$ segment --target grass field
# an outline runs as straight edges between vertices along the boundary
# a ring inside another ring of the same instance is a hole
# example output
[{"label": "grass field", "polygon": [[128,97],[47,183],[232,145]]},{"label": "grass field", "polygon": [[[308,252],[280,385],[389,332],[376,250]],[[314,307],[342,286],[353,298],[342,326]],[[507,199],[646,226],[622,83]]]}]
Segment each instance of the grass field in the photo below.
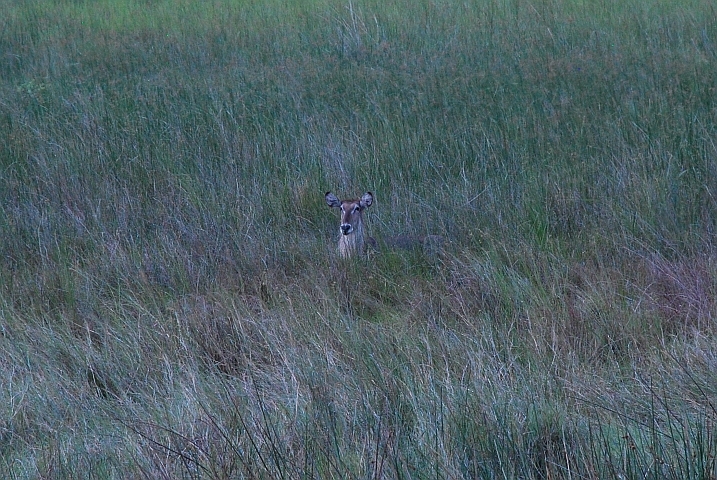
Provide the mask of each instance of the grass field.
[{"label": "grass field", "polygon": [[[717,466],[717,7],[709,0],[473,0],[465,1],[279,0],[8,0],[0,17],[0,474],[7,479],[469,478],[576,479],[716,479]],[[348,263],[336,257],[337,215],[323,201],[328,189],[343,198],[373,191],[376,203],[364,215],[371,236],[440,234],[449,241],[440,255],[388,250]]]}]

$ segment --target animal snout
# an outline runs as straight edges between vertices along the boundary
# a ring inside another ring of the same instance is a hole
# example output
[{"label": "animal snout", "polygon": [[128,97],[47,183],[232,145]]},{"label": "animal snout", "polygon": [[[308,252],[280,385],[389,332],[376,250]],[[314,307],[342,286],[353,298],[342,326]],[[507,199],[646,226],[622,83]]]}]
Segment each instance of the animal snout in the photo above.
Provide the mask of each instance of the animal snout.
[{"label": "animal snout", "polygon": [[353,230],[353,228],[351,224],[345,223],[343,224],[341,224],[340,228],[343,235],[347,235],[351,233]]}]

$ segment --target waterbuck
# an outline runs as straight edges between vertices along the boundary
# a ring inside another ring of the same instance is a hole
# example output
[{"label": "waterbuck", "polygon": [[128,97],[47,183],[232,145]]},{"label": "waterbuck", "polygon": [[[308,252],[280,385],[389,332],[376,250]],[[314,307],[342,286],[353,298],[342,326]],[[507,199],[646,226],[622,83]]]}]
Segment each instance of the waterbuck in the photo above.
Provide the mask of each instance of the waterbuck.
[{"label": "waterbuck", "polygon": [[365,252],[367,242],[375,246],[375,241],[372,237],[365,238],[364,224],[362,214],[364,210],[372,205],[373,201],[373,194],[369,192],[364,193],[360,199],[340,200],[331,192],[326,192],[325,199],[329,207],[341,209],[341,216],[340,233],[338,247],[339,254],[344,258],[348,258],[357,253],[361,254]]},{"label": "waterbuck", "polygon": [[[364,254],[368,246],[378,251],[378,242],[372,237],[366,235],[363,220],[363,211],[374,203],[374,195],[370,192],[366,192],[359,198],[355,199],[341,200],[331,192],[326,192],[325,199],[328,206],[332,208],[338,208],[341,213],[338,251],[341,257],[349,258],[356,254]],[[383,243],[391,247],[406,249],[421,247],[426,254],[435,255],[441,251],[444,241],[443,237],[436,235],[419,236],[402,235],[385,238]]]}]

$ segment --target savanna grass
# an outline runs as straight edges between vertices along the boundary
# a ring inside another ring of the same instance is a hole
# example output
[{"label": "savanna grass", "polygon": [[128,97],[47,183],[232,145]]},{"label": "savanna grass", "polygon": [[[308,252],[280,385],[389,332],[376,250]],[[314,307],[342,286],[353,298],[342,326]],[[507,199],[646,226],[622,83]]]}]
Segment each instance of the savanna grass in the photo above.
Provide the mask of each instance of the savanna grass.
[{"label": "savanna grass", "polygon": [[[67,1],[46,0],[6,4],[0,23],[0,344],[5,360],[0,368],[0,468],[5,478],[710,478],[716,477],[715,351],[717,138],[717,10],[707,1],[592,2],[554,1],[417,2]],[[365,218],[371,236],[440,234],[448,240],[439,255],[387,250],[347,263],[335,255],[337,220],[322,199],[327,189],[345,197],[372,190],[377,201]]]}]

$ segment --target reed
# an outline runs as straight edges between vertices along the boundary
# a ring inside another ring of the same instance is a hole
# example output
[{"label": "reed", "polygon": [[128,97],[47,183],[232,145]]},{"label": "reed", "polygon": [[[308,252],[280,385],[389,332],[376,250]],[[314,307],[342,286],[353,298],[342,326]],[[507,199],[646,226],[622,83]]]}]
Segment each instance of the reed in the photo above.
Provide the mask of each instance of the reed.
[{"label": "reed", "polygon": [[[0,20],[0,384],[0,468],[5,478],[641,478],[706,479],[716,477],[715,407],[716,217],[717,12],[709,1],[398,1],[100,1],[5,2]],[[383,248],[367,262],[340,263],[336,255],[336,217],[326,207],[324,191],[374,192],[377,200],[363,218],[373,237],[445,238],[438,259],[410,250]]]}]

